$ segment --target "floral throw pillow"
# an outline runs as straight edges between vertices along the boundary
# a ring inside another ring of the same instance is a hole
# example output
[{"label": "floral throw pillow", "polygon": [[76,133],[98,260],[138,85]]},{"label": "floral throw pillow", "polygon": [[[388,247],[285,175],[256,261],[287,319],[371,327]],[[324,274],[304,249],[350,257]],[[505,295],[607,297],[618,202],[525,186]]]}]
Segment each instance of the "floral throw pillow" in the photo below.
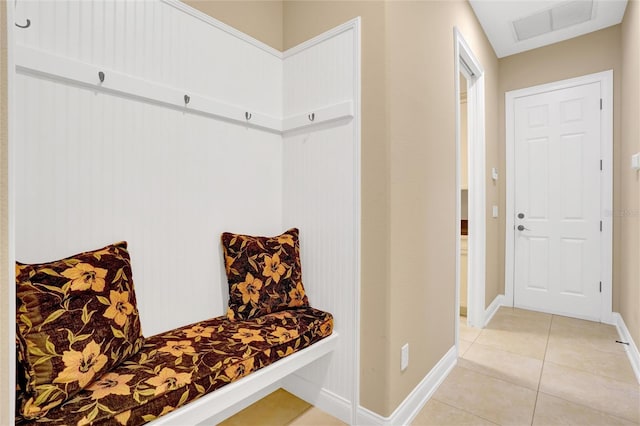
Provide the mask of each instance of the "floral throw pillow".
[{"label": "floral throw pillow", "polygon": [[39,418],[90,384],[104,373],[138,351],[144,343],[136,303],[129,255],[125,241],[94,251],[83,253],[61,260],[43,264],[16,264],[17,298],[16,316],[18,348],[26,382],[21,413],[27,419]]},{"label": "floral throw pillow", "polygon": [[302,281],[298,229],[294,228],[276,237],[260,237],[223,233],[221,238],[224,251],[226,271],[229,287],[229,308],[226,315],[232,320],[242,320],[254,318],[267,314],[297,307],[309,306]]}]

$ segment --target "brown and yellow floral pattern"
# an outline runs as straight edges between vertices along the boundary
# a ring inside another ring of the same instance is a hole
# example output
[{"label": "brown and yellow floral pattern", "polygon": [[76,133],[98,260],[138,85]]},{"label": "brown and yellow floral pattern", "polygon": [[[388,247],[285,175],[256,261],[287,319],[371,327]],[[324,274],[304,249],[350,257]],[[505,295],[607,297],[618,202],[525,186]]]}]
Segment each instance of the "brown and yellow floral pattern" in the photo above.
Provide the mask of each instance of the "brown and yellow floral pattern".
[{"label": "brown and yellow floral pattern", "polygon": [[332,333],[334,320],[331,314],[311,308],[303,308],[266,315],[246,321],[230,321],[224,316],[189,325],[148,338],[140,351],[118,366],[95,380],[92,384],[72,397],[61,406],[50,410],[45,417],[33,420],[19,419],[18,425],[34,425],[44,423],[56,425],[139,425],[149,422],[231,382],[313,344]]},{"label": "brown and yellow floral pattern", "polygon": [[226,233],[221,236],[229,288],[229,307],[227,315],[232,320],[248,319],[271,313],[293,308],[310,306],[302,282],[298,229],[294,228],[276,237],[258,237]]},{"label": "brown and yellow floral pattern", "polygon": [[[130,259],[125,241],[94,251],[86,252],[61,260],[43,264],[17,264],[16,270],[17,294],[16,322],[17,326],[18,375],[24,378],[19,385],[23,388],[18,409],[25,418],[36,418],[46,416],[47,411],[61,404],[85,388],[96,386],[95,380],[139,350],[144,342],[141,331],[132,277]],[[112,388],[114,393],[123,391],[126,377],[109,378],[119,383]],[[94,389],[97,395],[107,392]]]}]

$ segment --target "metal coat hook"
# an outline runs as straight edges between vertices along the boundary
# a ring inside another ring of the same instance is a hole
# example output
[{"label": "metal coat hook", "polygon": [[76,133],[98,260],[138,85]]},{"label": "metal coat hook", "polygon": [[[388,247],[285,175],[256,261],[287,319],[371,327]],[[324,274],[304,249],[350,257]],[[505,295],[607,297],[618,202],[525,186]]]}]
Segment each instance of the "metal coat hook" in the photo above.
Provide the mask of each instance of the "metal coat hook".
[{"label": "metal coat hook", "polygon": [[101,83],[103,83],[105,79],[105,75],[104,72],[100,71],[99,70],[98,75],[99,79]]},{"label": "metal coat hook", "polygon": [[185,94],[184,97],[184,101],[185,105],[188,104],[189,104],[190,100],[190,96]]},{"label": "metal coat hook", "polygon": [[308,115],[308,118],[312,123],[315,119],[315,113],[312,113]]},{"label": "metal coat hook", "polygon": [[17,23],[15,23],[15,26],[24,29],[30,27],[31,23],[30,19],[26,19],[26,23],[25,25],[21,25]]},{"label": "metal coat hook", "polygon": [[252,114],[248,112],[245,112],[245,118],[247,121],[251,120],[252,116]]}]

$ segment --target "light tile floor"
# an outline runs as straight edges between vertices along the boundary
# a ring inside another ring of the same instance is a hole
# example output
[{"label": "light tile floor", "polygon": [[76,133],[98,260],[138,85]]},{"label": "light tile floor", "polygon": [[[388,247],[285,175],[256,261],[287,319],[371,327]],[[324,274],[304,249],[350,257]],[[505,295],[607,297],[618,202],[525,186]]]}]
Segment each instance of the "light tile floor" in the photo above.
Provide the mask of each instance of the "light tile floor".
[{"label": "light tile floor", "polygon": [[346,424],[315,407],[296,397],[283,389],[279,389],[252,405],[221,423],[219,426],[346,426]]},{"label": "light tile floor", "polygon": [[[467,327],[465,318],[460,320],[460,361],[413,422],[413,426],[432,425],[527,425],[544,426],[567,425],[640,425],[640,389],[622,345],[615,343],[618,337],[615,327],[597,323],[518,309],[501,308],[484,330]],[[224,422],[222,426],[250,425],[297,426],[322,426],[345,425],[340,421],[300,400],[283,390],[279,390]]]},{"label": "light tile floor", "polygon": [[640,388],[622,345],[615,343],[618,337],[615,327],[597,323],[518,309],[501,308],[484,330],[469,328],[464,317],[460,320],[460,357],[457,365],[416,418],[412,425],[561,425],[640,425]]}]

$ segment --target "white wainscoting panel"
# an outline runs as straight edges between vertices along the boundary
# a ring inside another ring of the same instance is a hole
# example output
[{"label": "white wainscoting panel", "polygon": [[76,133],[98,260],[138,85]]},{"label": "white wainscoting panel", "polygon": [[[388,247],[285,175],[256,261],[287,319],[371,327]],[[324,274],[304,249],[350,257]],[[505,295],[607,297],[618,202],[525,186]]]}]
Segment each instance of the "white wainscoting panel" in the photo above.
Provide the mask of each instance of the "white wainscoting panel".
[{"label": "white wainscoting panel", "polygon": [[140,1],[133,0],[125,1],[103,0],[88,1],[68,0],[21,1],[21,14],[33,22],[27,30],[16,32],[16,43],[70,59],[92,64],[178,89],[183,89],[188,94],[198,93],[224,103],[241,107],[250,112],[260,112],[277,117],[282,117],[282,62],[281,58],[207,22],[197,19],[168,2],[156,0]]},{"label": "white wainscoting panel", "polygon": [[354,95],[354,31],[346,26],[344,31],[333,34],[328,38],[309,45],[303,45],[304,49],[293,48],[284,53],[284,79],[286,83],[283,108],[285,118],[305,113],[311,113],[316,109],[353,100]]},{"label": "white wainscoting panel", "polygon": [[[223,231],[273,236],[290,227],[300,227],[304,284],[312,305],[333,313],[339,338],[336,350],[288,382],[290,389],[307,399],[320,395],[316,402],[347,422],[354,420],[358,388],[360,196],[359,177],[359,18],[281,54],[173,0],[128,1],[106,0],[84,1],[21,1],[21,17],[32,20],[29,30],[15,32],[17,73],[11,114],[15,119],[12,174],[15,190],[15,250],[17,260],[29,263],[50,261],[123,240],[128,240],[144,335],[149,335],[224,313],[228,295],[219,239]],[[195,106],[207,100],[269,118],[268,131],[209,114],[193,113],[161,98],[181,91],[191,95]],[[99,90],[75,66],[94,73],[103,66],[129,85],[145,81],[144,96],[107,84]],[[315,111],[319,122],[306,124],[304,118]],[[285,134],[280,133],[285,117],[290,120]],[[57,73],[55,64],[64,64],[65,73]],[[21,57],[33,65],[18,63]]]},{"label": "white wainscoting panel", "polygon": [[224,230],[272,235],[281,232],[281,181],[282,153],[281,136],[148,104],[129,100],[55,82],[18,74],[16,92],[17,111],[20,117],[16,147],[16,256],[19,261],[31,263],[52,260],[121,240],[129,241],[143,330],[148,335],[223,313],[227,295],[219,237]]},{"label": "white wainscoting panel", "polygon": [[[310,395],[315,395],[310,402],[321,406],[350,423],[349,409],[345,410],[344,401],[354,405],[354,388],[356,380],[353,360],[356,356],[357,318],[354,314],[359,290],[357,250],[359,242],[357,210],[359,201],[357,177],[358,140],[353,117],[348,116],[332,121],[304,127],[285,133],[283,139],[283,222],[285,227],[296,226],[300,228],[303,275],[310,302],[313,306],[334,313],[335,329],[342,335],[339,344],[332,356],[298,374],[301,378],[286,381],[287,388],[308,399]],[[352,26],[340,31],[330,32],[285,53],[284,69],[285,83],[284,110],[287,117],[300,116],[320,107],[348,103],[354,100],[355,93],[357,48],[354,44],[356,30]]]}]

